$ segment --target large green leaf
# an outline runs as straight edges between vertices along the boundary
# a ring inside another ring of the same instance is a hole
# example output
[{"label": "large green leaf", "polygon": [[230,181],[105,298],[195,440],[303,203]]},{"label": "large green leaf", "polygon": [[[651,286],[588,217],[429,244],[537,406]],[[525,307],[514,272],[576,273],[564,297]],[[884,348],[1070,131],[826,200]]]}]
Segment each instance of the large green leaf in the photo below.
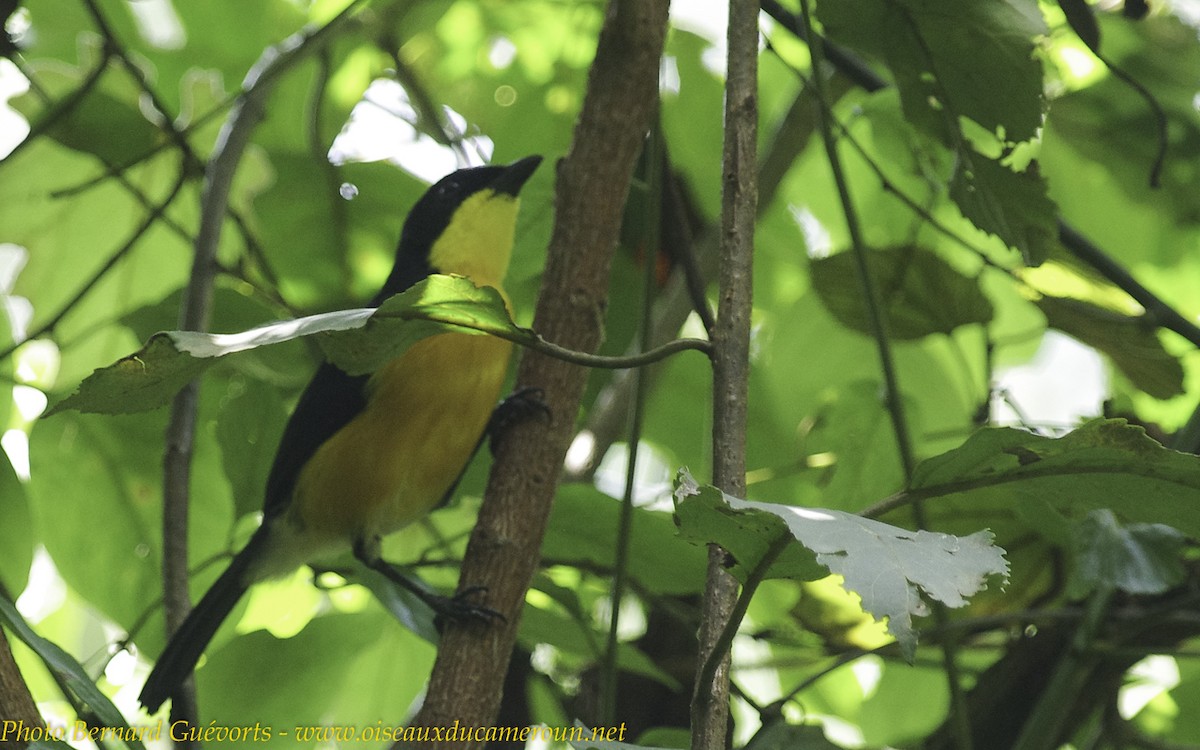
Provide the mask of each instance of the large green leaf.
[{"label": "large green leaf", "polygon": [[[332,614],[315,618],[296,636],[282,640],[262,630],[235,637],[211,654],[197,672],[197,690],[203,712],[220,727],[256,726],[270,734],[266,738],[302,747],[317,745],[318,736],[293,736],[298,724],[315,728],[328,722],[324,720],[333,705],[341,701],[344,689],[369,700],[376,691],[368,686],[379,683],[399,688],[390,696],[390,712],[371,717],[368,726],[381,719],[387,724],[398,725],[406,717],[408,706],[424,684],[432,658],[429,650],[416,646],[417,638],[398,634],[404,629],[389,617],[375,611],[351,614]],[[371,653],[371,660],[361,660],[358,656]],[[286,691],[276,688],[281,685],[290,686]]]},{"label": "large green leaf", "polygon": [[963,213],[978,228],[997,236],[1007,245],[1020,251],[1026,264],[1035,266],[1047,259],[1057,242],[1056,207],[1047,194],[1047,188],[1035,161],[1021,171],[978,153],[963,153],[950,184],[950,195]]},{"label": "large green leaf", "polygon": [[[161,137],[157,129],[136,107],[137,98],[131,82],[124,82],[125,92],[110,92],[100,86],[93,87],[75,100],[69,114],[64,115],[51,111],[38,111],[33,102],[41,100],[29,93],[15,103],[34,121],[43,118],[50,124],[45,133],[62,145],[77,151],[93,154],[106,164],[117,165],[124,164],[146,153]],[[83,74],[71,74],[53,83],[56,93],[65,96],[81,87]],[[114,65],[104,76],[110,80],[121,75]],[[52,76],[42,74],[38,80],[43,82]]]},{"label": "large green leaf", "polygon": [[112,414],[142,411],[164,405],[182,387],[220,359],[305,336],[323,334],[321,343],[333,362],[353,375],[372,371],[423,338],[447,331],[497,335],[528,341],[533,334],[513,324],[498,293],[493,288],[477,288],[466,278],[435,275],[378,307],[339,311],[270,324],[237,334],[210,334],[188,331],[177,331],[155,334],[140,351],[92,374],[80,386],[79,391],[53,406],[51,414],[68,409]]},{"label": "large green leaf", "polygon": [[915,472],[907,499],[925,498],[926,508],[941,519],[993,510],[1004,513],[1027,512],[1042,520],[1033,525],[1034,530],[1055,533],[1036,508],[1045,505],[1062,514],[1081,515],[1096,508],[1109,508],[1127,522],[1163,523],[1200,538],[1200,457],[1169,450],[1147,436],[1144,430],[1118,419],[1091,421],[1058,439],[1011,428],[991,428],[978,431],[960,447],[920,463]]},{"label": "large green leaf", "polygon": [[[766,577],[788,577],[812,580],[828,571],[843,576],[845,587],[861,596],[864,609],[879,618],[888,617],[888,628],[910,661],[917,642],[911,618],[929,613],[922,594],[951,607],[961,607],[994,576],[1006,577],[1009,570],[1002,551],[991,543],[991,534],[983,530],[965,537],[927,531],[911,531],[841,511],[753,502],[730,496],[711,487],[699,487],[685,469],[680,475],[676,497],[681,534],[695,543],[717,543],[734,557],[733,573],[744,579],[762,564],[769,564]],[[789,534],[792,538],[774,561],[769,561],[768,552]]]},{"label": "large green leaf", "polygon": [[[556,497],[542,551],[543,559],[555,564],[571,564],[587,569],[609,570],[613,569],[620,503],[588,485],[562,485]],[[635,508],[629,543],[628,570],[631,577],[647,590],[655,593],[681,595],[696,593],[703,589],[704,552],[676,538],[670,514]]]},{"label": "large green leaf", "polygon": [[1115,366],[1138,388],[1156,398],[1165,399],[1184,394],[1184,370],[1179,358],[1167,352],[1153,327],[1142,317],[1125,315],[1089,302],[1076,299],[1044,295],[1034,302],[1046,316],[1048,325],[1069,335],[1107,355]]},{"label": "large green leaf", "polygon": [[[133,628],[152,607],[161,584],[160,560],[162,459],[166,412],[101,417],[70,412],[36,422],[30,438],[31,479],[27,487],[37,541],[45,547],[66,582],[97,609],[124,627]],[[220,456],[210,432],[204,428],[196,435],[191,478],[191,559],[198,563],[227,548],[232,521],[230,492],[219,462]],[[207,425],[218,400],[202,390],[200,424]],[[163,632],[160,622],[146,626],[156,638]]]},{"label": "large green leaf", "polygon": [[1035,39],[1047,31],[1036,4],[1030,0],[820,0],[817,14],[832,38],[884,59],[895,77],[909,121],[948,140],[950,129],[958,129],[958,116],[968,117],[1011,144],[1034,138],[1042,121],[1041,68],[1035,56]]},{"label": "large green leaf", "polygon": [[[887,335],[900,339],[915,339],[934,333],[948,334],[961,325],[990,322],[993,313],[992,305],[979,287],[977,280],[964,276],[931,251],[914,247],[893,247],[868,253],[868,266],[885,307]],[[869,335],[873,333],[853,252],[843,252],[809,262],[813,285],[825,306],[843,325]]]}]

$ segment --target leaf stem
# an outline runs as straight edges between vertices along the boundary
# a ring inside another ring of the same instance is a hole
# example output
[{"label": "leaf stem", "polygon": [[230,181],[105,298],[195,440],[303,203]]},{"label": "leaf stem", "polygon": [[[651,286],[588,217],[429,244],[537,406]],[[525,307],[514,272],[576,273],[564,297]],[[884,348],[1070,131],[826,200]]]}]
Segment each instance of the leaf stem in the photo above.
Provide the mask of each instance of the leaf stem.
[{"label": "leaf stem", "polygon": [[[890,346],[885,317],[874,280],[870,271],[867,248],[837,148],[821,69],[824,63],[824,40],[814,34],[809,0],[801,0],[801,19],[812,57],[813,85],[817,94],[820,129],[844,214],[863,290],[865,306],[870,320],[884,379],[886,405],[890,415],[906,483],[911,483],[916,465],[909,427]],[[973,745],[966,698],[956,657],[956,641],[949,637],[942,643],[943,661],[951,697],[953,729],[960,750],[970,750]],[[928,528],[923,506],[919,502],[912,505],[914,519],[918,528]],[[943,605],[934,600],[932,607],[937,623],[943,626],[949,619]]]},{"label": "leaf stem", "polygon": [[[771,542],[766,552],[747,578],[728,617],[725,621],[713,648],[708,654],[697,676],[697,685],[707,685],[712,683],[722,660],[728,653],[753,596],[774,562],[794,539],[784,528]],[[697,699],[708,699],[707,695],[698,694]]]},{"label": "leaf stem", "polygon": [[[614,726],[617,722],[618,669],[617,665],[618,637],[621,605],[628,583],[629,552],[631,543],[636,476],[649,378],[640,367],[632,373],[634,394],[630,404],[625,485],[619,513],[610,599],[611,607],[608,636],[602,665],[601,720],[605,726]],[[643,351],[651,347],[654,333],[653,313],[656,286],[657,254],[660,250],[660,220],[663,184],[662,134],[656,113],[655,123],[643,147],[643,162],[646,166],[647,202],[642,240],[647,249],[643,270],[643,291],[638,347]]]},{"label": "leaf stem", "polygon": [[[820,70],[824,61],[823,40],[813,34],[808,0],[801,0],[802,19],[806,37],[813,41],[810,45],[814,72],[811,78],[819,103],[819,126],[851,241],[851,249],[854,255],[863,292],[865,308],[870,321],[884,379],[885,398],[905,476],[911,478],[916,463],[890,345],[885,316],[880,302],[878,289],[870,270],[867,247],[839,155],[831,121],[827,108],[823,103],[827,101],[824,80]],[[918,525],[924,525],[918,518]]]}]

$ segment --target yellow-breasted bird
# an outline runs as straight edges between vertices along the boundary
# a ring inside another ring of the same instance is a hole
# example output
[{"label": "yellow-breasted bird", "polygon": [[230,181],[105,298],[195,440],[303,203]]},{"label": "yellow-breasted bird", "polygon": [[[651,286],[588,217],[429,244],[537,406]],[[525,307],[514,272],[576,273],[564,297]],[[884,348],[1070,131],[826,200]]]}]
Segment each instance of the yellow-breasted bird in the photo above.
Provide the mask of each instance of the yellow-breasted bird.
[{"label": "yellow-breasted bird", "polygon": [[[405,584],[436,609],[449,614],[486,616],[496,614],[462,600],[435,597],[399,576],[379,558],[380,538],[424,516],[447,499],[484,437],[507,372],[511,343],[489,336],[445,332],[422,340],[369,376],[349,376],[329,362],[321,365],[300,398],[286,426],[267,480],[262,524],[172,636],[138,697],[145,709],[154,713],[188,676],[216,630],[251,584],[351,550],[366,564]],[[371,307],[434,273],[458,274],[499,290],[511,256],[520,190],[542,159],[533,155],[506,166],[469,167],[450,174],[431,187],[413,207],[404,224],[393,269]]]}]

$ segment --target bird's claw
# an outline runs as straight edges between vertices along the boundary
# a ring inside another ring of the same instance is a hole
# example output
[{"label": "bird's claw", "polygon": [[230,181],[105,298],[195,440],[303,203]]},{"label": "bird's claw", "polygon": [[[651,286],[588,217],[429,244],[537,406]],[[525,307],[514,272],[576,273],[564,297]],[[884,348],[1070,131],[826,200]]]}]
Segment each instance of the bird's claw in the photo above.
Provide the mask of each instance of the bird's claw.
[{"label": "bird's claw", "polygon": [[479,585],[464,588],[450,597],[431,595],[427,602],[436,614],[435,623],[440,631],[446,622],[462,624],[474,621],[490,625],[496,622],[508,622],[502,613],[471,600],[477,596],[486,593],[487,587]]}]

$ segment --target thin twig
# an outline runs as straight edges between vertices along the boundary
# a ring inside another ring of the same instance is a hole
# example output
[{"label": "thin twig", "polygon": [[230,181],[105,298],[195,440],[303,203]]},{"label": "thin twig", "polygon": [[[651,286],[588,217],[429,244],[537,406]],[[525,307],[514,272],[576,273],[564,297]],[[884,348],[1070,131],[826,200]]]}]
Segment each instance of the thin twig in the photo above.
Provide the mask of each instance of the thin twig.
[{"label": "thin twig", "polygon": [[[731,0],[729,7],[724,122],[722,206],[718,314],[713,331],[713,483],[720,490],[738,496],[745,496],[746,450],[754,234],[758,210],[757,121],[758,27],[758,0]],[[691,743],[694,750],[724,750],[728,742],[730,643],[745,610],[739,612],[738,585],[726,569],[726,552],[715,545],[709,545],[705,592],[702,599],[698,657],[705,666],[697,675],[691,705]]]},{"label": "thin twig", "polygon": [[165,198],[155,204],[130,236],[50,318],[28,334],[22,341],[14,343],[0,352],[0,361],[9,358],[25,341],[39,338],[52,333],[62,321],[112,268],[113,268],[136,247],[145,233],[157,223],[165,211],[178,195],[186,181],[185,172],[181,169],[175,182]]},{"label": "thin twig", "polygon": [[[851,242],[863,292],[864,302],[877,348],[884,380],[885,398],[907,484],[912,482],[916,464],[906,415],[888,335],[885,313],[879,299],[878,291],[869,268],[868,251],[842,166],[833,129],[825,108],[820,111],[821,131],[829,163],[837,188]],[[943,644],[944,666],[951,695],[954,732],[961,750],[971,750],[972,738],[966,699],[956,655],[956,641],[948,638]],[[801,0],[801,20],[810,42],[814,73],[812,80],[819,100],[825,101],[823,77],[820,72],[824,61],[823,41],[813,34],[809,0]],[[918,502],[912,505],[914,518],[919,528],[929,528],[922,504]],[[949,621],[944,606],[935,601],[932,609],[939,625]]]},{"label": "thin twig", "polygon": [[[601,671],[602,684],[600,722],[611,727],[617,723],[616,711],[618,674],[617,659],[620,612],[629,576],[628,565],[633,523],[633,515],[638,459],[649,379],[646,372],[639,369],[632,372],[634,380],[634,396],[630,405],[625,484],[618,519],[612,578],[609,630]],[[638,345],[643,350],[651,348],[654,329],[652,315],[656,285],[656,268],[651,253],[660,246],[660,198],[663,189],[662,130],[656,124],[645,141],[643,156],[647,169],[646,182],[648,199],[642,238],[645,247],[650,248],[643,269],[643,294]]]},{"label": "thin twig", "polygon": [[462,135],[454,130],[443,109],[437,105],[428,90],[421,82],[415,71],[401,58],[399,42],[389,36],[383,40],[394,66],[395,78],[404,90],[416,115],[416,122],[412,123],[415,130],[427,134],[440,144],[453,149],[461,164],[466,165],[470,160],[463,143]]},{"label": "thin twig", "polygon": [[788,532],[782,530],[776,538],[772,540],[762,558],[748,576],[727,619],[724,623],[716,642],[716,646],[709,652],[697,674],[697,684],[711,684],[714,680],[724,655],[728,654],[734,639],[755,593],[776,560],[794,539]]},{"label": "thin twig", "polygon": [[[719,236],[708,224],[687,233],[695,238],[678,248],[685,259],[682,270],[677,266],[658,296],[653,313],[655,327],[654,342],[664,342],[676,335],[708,284],[707,266],[715,266]],[[759,215],[766,211],[773,201],[789,166],[806,147],[816,129],[816,120],[812,115],[812,89],[806,84],[769,138],[758,166]],[[601,458],[618,438],[632,395],[632,378],[622,372],[603,388],[591,407],[584,429],[591,435],[590,455],[568,474],[572,480],[589,480]],[[691,212],[679,177],[673,174],[670,161],[663,165],[664,184],[670,201],[666,213],[685,221]],[[697,266],[694,280],[688,267]],[[706,320],[705,325],[711,336],[712,324]],[[655,371],[651,369],[650,378],[655,378]]]},{"label": "thin twig", "polygon": [[[202,331],[208,328],[216,270],[215,257],[227,210],[233,178],[256,125],[263,117],[266,99],[277,77],[326,44],[353,14],[362,0],[355,0],[324,26],[314,31],[299,33],[266,50],[248,72],[236,102],[220,132],[206,172],[192,268],[181,305],[180,329]],[[164,601],[168,632],[173,634],[190,610],[187,581],[188,493],[198,397],[198,381],[191,381],[175,398],[167,428],[164,467],[163,562]],[[193,686],[188,681],[172,701],[172,718],[197,723]]]},{"label": "thin twig", "polygon": [[1123,267],[1099,247],[1086,238],[1083,234],[1060,219],[1058,224],[1059,240],[1076,257],[1094,269],[1140,304],[1152,322],[1183,337],[1194,346],[1200,348],[1200,328],[1140,283]]},{"label": "thin twig", "polygon": [[[869,266],[868,250],[842,165],[831,121],[827,114],[827,107],[820,107],[820,127],[828,160],[838,193],[858,270],[866,311],[870,321],[884,380],[886,404],[889,412],[902,466],[906,477],[911,477],[916,463],[911,442],[911,438],[892,354],[885,313],[879,299],[879,293]],[[824,83],[819,70],[824,60],[821,40],[812,35],[814,42],[810,47],[813,58],[814,74],[811,79],[819,100],[824,100]],[[805,28],[809,29],[808,0],[802,0],[802,12]]]}]

